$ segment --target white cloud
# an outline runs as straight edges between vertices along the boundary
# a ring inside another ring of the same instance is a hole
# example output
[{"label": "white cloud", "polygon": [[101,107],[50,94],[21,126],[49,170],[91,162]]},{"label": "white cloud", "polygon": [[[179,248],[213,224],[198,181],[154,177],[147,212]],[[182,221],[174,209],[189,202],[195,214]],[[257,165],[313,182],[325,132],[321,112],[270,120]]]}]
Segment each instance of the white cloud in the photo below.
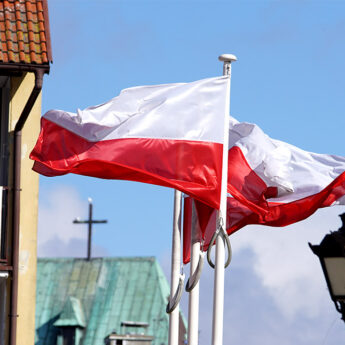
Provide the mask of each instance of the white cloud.
[{"label": "white cloud", "polygon": [[232,237],[234,252],[248,248],[254,253],[255,258],[254,271],[263,285],[273,297],[276,304],[285,316],[292,319],[297,313],[302,312],[310,317],[317,316],[321,311],[323,306],[322,301],[326,287],[321,267],[317,258],[309,248],[308,243],[319,244],[325,234],[331,230],[336,230],[342,225],[338,215],[344,211],[344,207],[335,207],[321,210],[305,221],[294,224],[284,228],[274,228],[251,226],[241,230]]},{"label": "white cloud", "polygon": [[[73,220],[77,217],[86,218],[87,208],[87,200],[83,200],[76,190],[72,187],[64,185],[54,185],[54,187],[48,190],[46,188],[41,190],[39,206],[38,235],[38,256],[48,256],[52,257],[57,256],[63,256],[82,257],[86,255],[87,247],[87,231],[86,226],[73,224]],[[106,255],[106,249],[93,245],[92,252],[92,256]]]},{"label": "white cloud", "polygon": [[[40,247],[38,253],[40,257],[80,257],[85,258],[87,255],[87,244],[86,240],[75,238],[70,238],[69,242],[62,241],[59,237],[55,236],[43,243]],[[93,244],[91,253],[93,257],[103,257],[108,255],[108,253],[103,247]]]}]

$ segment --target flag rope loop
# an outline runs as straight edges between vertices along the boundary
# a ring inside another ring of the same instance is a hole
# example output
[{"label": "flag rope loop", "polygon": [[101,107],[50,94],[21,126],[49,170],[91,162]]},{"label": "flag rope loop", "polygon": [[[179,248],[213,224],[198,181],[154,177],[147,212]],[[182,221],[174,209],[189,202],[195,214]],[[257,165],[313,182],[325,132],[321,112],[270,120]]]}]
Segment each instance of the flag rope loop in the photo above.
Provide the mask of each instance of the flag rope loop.
[{"label": "flag rope loop", "polygon": [[172,298],[171,300],[170,298],[166,308],[166,313],[170,314],[171,313],[175,310],[178,305],[180,301],[182,296],[185,274],[180,274],[178,287],[177,288],[176,292]]},{"label": "flag rope loop", "polygon": [[229,265],[231,261],[232,257],[232,253],[231,244],[228,236],[223,225],[223,218],[220,218],[220,222],[218,226],[211,239],[209,246],[207,250],[207,260],[209,264],[212,268],[215,268],[215,264],[212,262],[211,255],[212,246],[215,242],[218,236],[221,235],[225,243],[228,253],[227,260],[224,266],[226,269]]},{"label": "flag rope loop", "polygon": [[204,263],[204,259],[205,253],[201,251],[199,254],[199,259],[198,264],[195,270],[191,276],[188,279],[185,289],[187,292],[191,292],[197,284],[199,282],[203,267]]}]

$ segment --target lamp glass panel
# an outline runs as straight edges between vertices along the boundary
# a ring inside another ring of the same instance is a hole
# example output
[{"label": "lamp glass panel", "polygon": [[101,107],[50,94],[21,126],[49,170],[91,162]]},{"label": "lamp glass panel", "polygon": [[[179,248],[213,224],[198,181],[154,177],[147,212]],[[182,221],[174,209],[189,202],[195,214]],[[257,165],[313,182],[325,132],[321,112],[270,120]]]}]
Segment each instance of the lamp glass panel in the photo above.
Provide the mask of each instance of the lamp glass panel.
[{"label": "lamp glass panel", "polygon": [[324,258],[325,265],[328,276],[332,290],[332,292],[335,297],[338,296],[345,296],[345,258],[343,257],[326,257],[328,258]]}]

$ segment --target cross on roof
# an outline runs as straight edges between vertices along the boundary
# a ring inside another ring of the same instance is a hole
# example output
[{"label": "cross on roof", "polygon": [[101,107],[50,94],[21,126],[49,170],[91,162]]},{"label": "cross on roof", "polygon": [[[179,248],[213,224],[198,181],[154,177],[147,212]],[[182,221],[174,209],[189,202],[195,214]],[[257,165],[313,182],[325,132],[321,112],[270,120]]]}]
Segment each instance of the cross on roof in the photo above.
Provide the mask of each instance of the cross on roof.
[{"label": "cross on roof", "polygon": [[107,222],[107,220],[95,220],[92,218],[93,208],[92,199],[90,198],[88,198],[89,206],[89,216],[87,220],[81,220],[78,218],[77,218],[72,222],[75,224],[88,224],[88,239],[87,256],[87,260],[90,260],[91,256],[91,249],[92,229],[92,224],[108,223]]}]

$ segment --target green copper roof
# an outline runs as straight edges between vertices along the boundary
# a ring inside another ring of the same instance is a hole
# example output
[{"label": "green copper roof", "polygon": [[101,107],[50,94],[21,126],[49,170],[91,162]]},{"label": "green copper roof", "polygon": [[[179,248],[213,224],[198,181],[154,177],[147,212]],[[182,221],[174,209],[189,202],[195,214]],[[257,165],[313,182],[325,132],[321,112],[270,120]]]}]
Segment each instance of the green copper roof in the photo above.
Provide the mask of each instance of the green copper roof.
[{"label": "green copper roof", "polygon": [[77,298],[69,296],[66,303],[65,304],[59,317],[54,323],[53,325],[56,327],[67,326],[76,326],[84,328],[86,325],[84,319],[84,315],[80,301]]},{"label": "green copper roof", "polygon": [[154,336],[153,345],[168,345],[168,316],[165,311],[169,290],[167,281],[157,261],[152,257],[135,257],[133,258],[95,258],[90,260],[75,258],[39,258],[37,269],[36,324],[36,345],[55,345],[59,326],[69,326],[68,323],[72,323],[76,326],[85,326],[81,345],[103,345],[105,337],[114,331],[121,334],[121,321],[146,322],[150,324],[146,334]]}]

